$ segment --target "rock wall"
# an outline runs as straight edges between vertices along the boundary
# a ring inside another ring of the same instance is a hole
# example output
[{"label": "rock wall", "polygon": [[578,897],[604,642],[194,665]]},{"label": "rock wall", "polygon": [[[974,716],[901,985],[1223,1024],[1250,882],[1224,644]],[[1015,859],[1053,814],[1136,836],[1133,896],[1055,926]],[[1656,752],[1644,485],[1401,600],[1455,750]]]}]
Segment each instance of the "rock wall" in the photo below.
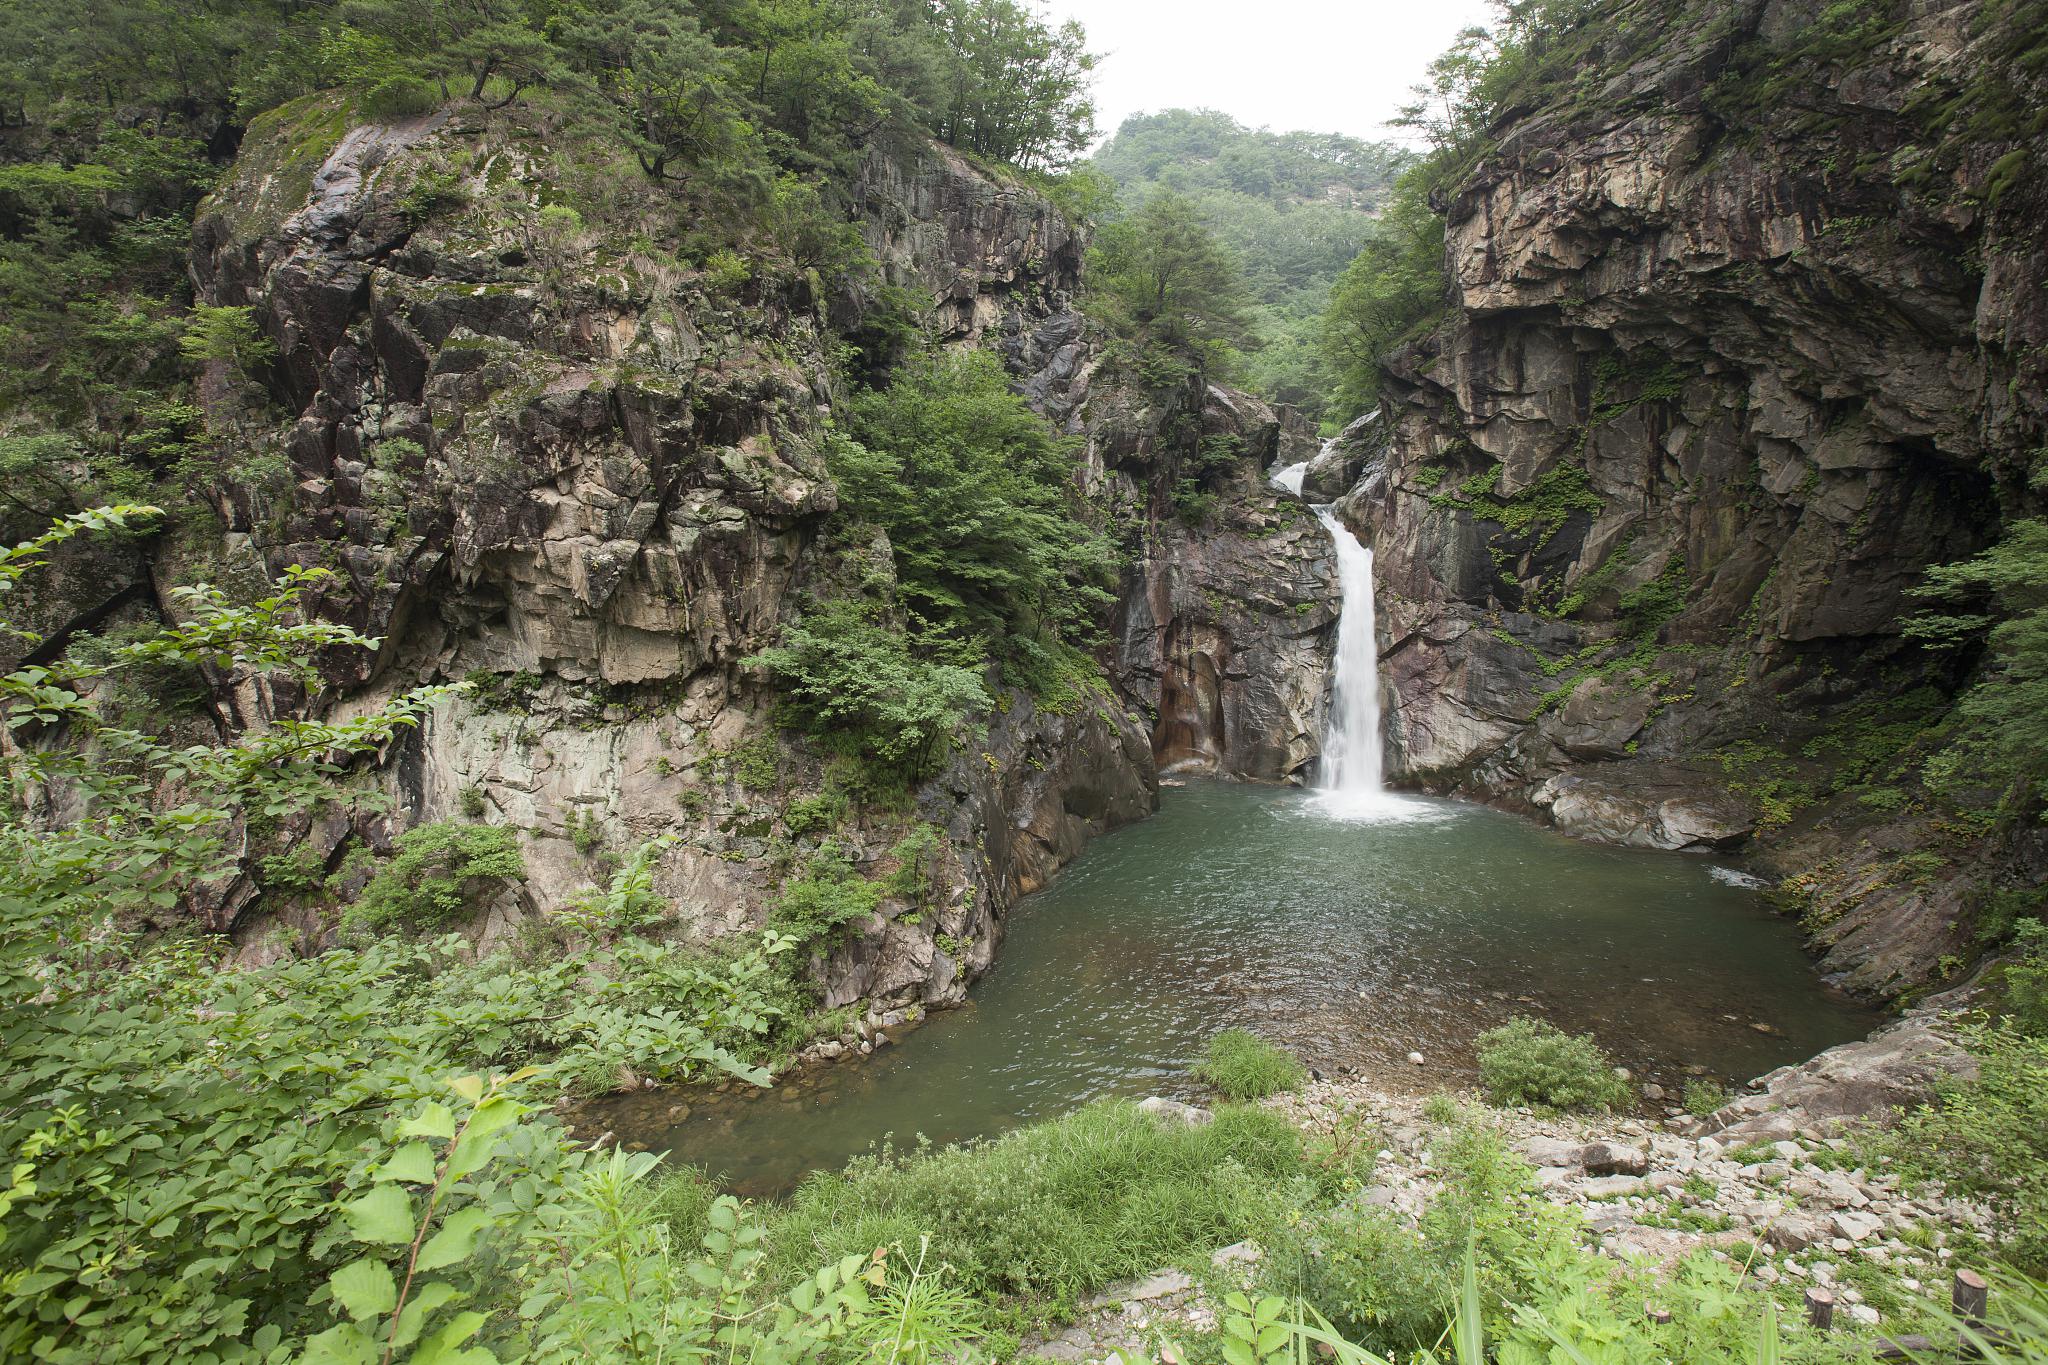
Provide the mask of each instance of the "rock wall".
[{"label": "rock wall", "polygon": [[[1441,326],[1393,358],[1385,375],[1385,448],[1371,456],[1341,506],[1378,551],[1392,774],[1414,785],[1465,792],[1541,813],[1574,834],[1665,848],[1784,846],[1811,820],[1795,794],[1827,788],[1829,744],[1921,686],[1954,683],[1899,630],[1925,566],[1974,553],[2025,500],[2024,471],[2043,434],[2044,243],[2028,196],[1986,188],[2002,145],[1930,153],[1926,121],[1907,107],[1913,91],[1953,89],[1979,74],[1997,29],[1974,0],[1918,5],[1862,49],[1816,57],[1807,41],[1822,7],[1807,0],[1744,0],[1670,14],[1627,3],[1565,39],[1586,42],[1598,98],[1563,89],[1496,127],[1494,148],[1445,205],[1454,306]],[[1864,990],[1890,992],[1928,980],[1969,935],[1952,899],[1882,884],[1841,900],[1819,926],[1826,967]],[[1795,93],[1766,108],[1738,105],[1742,70],[1796,70]],[[1836,810],[1830,840],[1853,851],[1868,831]]]},{"label": "rock wall", "polygon": [[[656,891],[676,905],[677,932],[710,937],[758,925],[804,839],[791,803],[822,785],[822,760],[772,727],[764,679],[746,660],[774,640],[804,585],[823,571],[815,535],[837,501],[817,446],[832,400],[834,330],[864,301],[821,298],[815,275],[720,276],[652,245],[680,231],[672,202],[642,186],[640,245],[546,210],[560,198],[537,129],[479,114],[349,128],[316,99],[260,121],[196,229],[193,273],[206,303],[250,305],[279,350],[269,388],[297,414],[276,443],[285,474],[225,490],[229,553],[334,569],[321,609],[383,640],[377,651],[327,660],[330,709],[366,708],[420,684],[468,680],[372,776],[393,799],[389,817],[293,831],[315,859],[339,870],[346,849],[434,819],[482,820],[521,829],[529,879],[472,930],[486,942],[517,934],[524,919],[602,881],[612,858],[654,835],[675,836],[657,865]],[[920,797],[918,812],[951,835],[928,904],[889,903],[822,971],[828,999],[953,1000],[993,954],[1003,912],[1096,832],[1150,812],[1157,790],[1142,727],[1112,703],[1049,717],[1018,701]],[[1045,202],[989,180],[947,150],[876,151],[855,188],[863,225],[890,284],[929,295],[943,335],[970,344],[992,330],[1020,337],[1062,313],[1080,262],[1074,234]],[[274,953],[326,930],[315,907],[257,903],[246,881],[227,918],[250,954]],[[905,816],[857,815],[835,838],[860,867],[885,870]]]}]

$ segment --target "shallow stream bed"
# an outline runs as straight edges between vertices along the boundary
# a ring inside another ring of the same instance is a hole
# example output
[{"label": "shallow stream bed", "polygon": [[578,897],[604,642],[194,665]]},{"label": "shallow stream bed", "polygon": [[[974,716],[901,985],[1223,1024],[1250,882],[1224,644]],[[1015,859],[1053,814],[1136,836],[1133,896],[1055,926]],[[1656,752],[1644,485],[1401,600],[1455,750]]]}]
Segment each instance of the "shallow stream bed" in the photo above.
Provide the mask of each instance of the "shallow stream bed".
[{"label": "shallow stream bed", "polygon": [[1323,1071],[1351,1069],[1420,1086],[1470,1080],[1472,1036],[1515,1013],[1536,1013],[1574,1031],[1592,1031],[1624,1063],[1677,1089],[1690,1065],[1739,1081],[1870,1031],[1877,1017],[1819,981],[1800,949],[1795,926],[1770,912],[1724,860],[1589,845],[1495,810],[1454,802],[1393,797],[1334,815],[1313,792],[1202,780],[1168,790],[1158,816],[1096,842],[1045,890],[1015,908],[996,964],[962,1009],[942,1013],[871,1058],[820,1068],[761,1093],[693,1099],[687,1119],[669,1119],[676,1092],[644,1092],[608,1101],[580,1120],[712,1171],[739,1193],[770,1196],[883,1140],[945,1142],[990,1135],[1103,1095],[1190,1092],[1188,1069],[1213,1031],[1243,1025],[1281,1041]]}]

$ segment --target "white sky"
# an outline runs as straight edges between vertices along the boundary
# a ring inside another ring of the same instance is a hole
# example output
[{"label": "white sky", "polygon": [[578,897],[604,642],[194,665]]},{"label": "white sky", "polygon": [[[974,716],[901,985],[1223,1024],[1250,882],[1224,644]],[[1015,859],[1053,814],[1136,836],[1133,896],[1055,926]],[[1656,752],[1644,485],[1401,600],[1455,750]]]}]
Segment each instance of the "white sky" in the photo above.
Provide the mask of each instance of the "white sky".
[{"label": "white sky", "polygon": [[1141,0],[1048,0],[1051,17],[1080,19],[1088,31],[1090,50],[1105,55],[1095,73],[1099,130],[1106,138],[1129,114],[1177,107],[1218,109],[1253,127],[1344,133],[1364,138],[1406,139],[1387,126],[1428,64],[1466,25],[1487,23],[1491,13],[1486,0]]}]

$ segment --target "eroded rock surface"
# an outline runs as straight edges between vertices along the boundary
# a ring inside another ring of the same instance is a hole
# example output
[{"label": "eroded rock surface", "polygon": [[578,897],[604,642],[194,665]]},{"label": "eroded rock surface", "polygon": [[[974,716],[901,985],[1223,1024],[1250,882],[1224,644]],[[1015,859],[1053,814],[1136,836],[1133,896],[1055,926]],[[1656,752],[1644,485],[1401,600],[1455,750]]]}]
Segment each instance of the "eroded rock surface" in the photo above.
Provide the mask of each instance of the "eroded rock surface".
[{"label": "eroded rock surface", "polygon": [[[604,879],[609,861],[647,838],[673,836],[657,863],[655,891],[674,904],[679,931],[713,937],[761,925],[803,832],[795,802],[822,785],[821,759],[775,733],[764,678],[747,660],[771,643],[825,565],[816,538],[837,497],[820,453],[837,328],[867,301],[819,298],[814,280],[769,277],[735,281],[546,217],[552,164],[519,125],[468,114],[318,137],[318,101],[261,123],[197,227],[194,274],[208,303],[249,305],[279,349],[272,385],[298,412],[279,442],[286,477],[224,490],[231,537],[267,565],[325,564],[338,574],[320,609],[382,640],[379,650],[327,660],[333,707],[344,714],[429,682],[471,682],[396,746],[379,773],[394,802],[388,818],[298,831],[309,855],[333,869],[352,840],[378,845],[426,820],[476,819],[520,828],[529,877],[471,929],[486,944]],[[1157,792],[1144,725],[1106,697],[1054,716],[1012,697],[983,740],[921,794],[918,813],[948,836],[925,893],[889,902],[820,968],[827,1000],[954,1001],[993,955],[1004,911],[1097,833],[1150,812]],[[915,147],[872,155],[854,191],[885,282],[933,298],[942,339],[965,345],[1060,332],[1081,260],[1076,235],[1043,199],[989,179],[947,149]],[[274,905],[255,915],[223,914],[257,956],[327,931],[317,915]],[[887,872],[904,819],[856,814],[835,841],[861,871]],[[422,213],[424,193],[464,195],[475,213]],[[1056,373],[1060,343],[1046,336],[1049,358],[1016,354]],[[647,213],[673,212],[651,191]]]},{"label": "eroded rock surface", "polygon": [[[1750,0],[1715,12],[1643,19],[1656,42],[1583,34],[1600,97],[1536,102],[1497,128],[1498,144],[1444,206],[1455,306],[1444,323],[1389,362],[1384,453],[1369,456],[1339,506],[1377,552],[1391,771],[1399,780],[1541,812],[1574,834],[1668,849],[1783,842],[1841,778],[1845,753],[1946,668],[1901,634],[1926,566],[1968,556],[1996,535],[2001,513],[2025,513],[2011,474],[2042,441],[2048,308],[2031,286],[2048,266],[2036,211],[1982,189],[1997,148],[1933,160],[1927,131],[1905,107],[1911,90],[1961,82],[1990,57],[1997,27],[1972,0],[1920,6],[1862,53],[1801,69],[1797,111],[1730,111],[1730,52],[1756,64],[1789,60],[1821,9],[1809,0]],[[1880,995],[1934,979],[1943,954],[1966,951],[1967,925],[1941,887],[1862,900],[1838,882],[1812,902],[1827,970]],[[1863,885],[1899,883],[1896,858],[1937,837],[1922,827],[1912,843],[1890,836]],[[1874,816],[1851,808],[1830,832],[1852,862]]]}]

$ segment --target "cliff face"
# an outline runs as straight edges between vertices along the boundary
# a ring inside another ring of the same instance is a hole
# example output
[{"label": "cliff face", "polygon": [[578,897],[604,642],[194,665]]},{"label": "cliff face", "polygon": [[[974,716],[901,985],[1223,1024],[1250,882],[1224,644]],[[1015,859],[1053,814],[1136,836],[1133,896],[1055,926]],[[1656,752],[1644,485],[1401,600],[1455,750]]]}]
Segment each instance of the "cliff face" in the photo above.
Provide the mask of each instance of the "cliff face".
[{"label": "cliff face", "polygon": [[[826,571],[815,537],[836,499],[817,446],[834,395],[827,310],[863,302],[821,298],[815,277],[753,278],[693,266],[562,214],[529,127],[479,117],[342,130],[315,101],[261,122],[198,226],[193,271],[208,303],[250,305],[280,351],[270,385],[298,414],[280,442],[289,473],[225,489],[230,554],[336,570],[321,610],[384,640],[376,654],[331,661],[332,707],[345,711],[427,682],[470,680],[471,690],[441,705],[374,776],[394,801],[388,818],[294,832],[318,862],[339,868],[347,848],[429,820],[482,819],[520,829],[530,879],[477,929],[486,941],[516,934],[523,919],[603,879],[607,857],[651,837],[674,835],[655,878],[686,932],[712,936],[758,924],[805,836],[791,802],[823,785],[822,758],[776,737],[763,678],[743,661],[773,641],[805,586]],[[823,967],[828,999],[954,1000],[994,953],[1002,912],[1096,832],[1149,813],[1157,797],[1143,723],[1109,702],[1047,716],[1020,699],[919,798],[917,815],[949,833],[929,902],[886,901],[862,937]],[[1020,336],[1065,313],[1080,259],[1071,231],[1044,202],[988,180],[948,151],[914,149],[872,157],[857,187],[863,225],[889,284],[929,292],[943,336],[967,344],[993,329]],[[319,937],[316,913],[254,903],[245,881],[221,915],[253,953],[274,952],[286,928]],[[858,815],[834,837],[860,867],[884,866],[910,815]]]},{"label": "cliff face", "polygon": [[[1455,300],[1446,320],[1389,365],[1383,439],[1342,506],[1378,548],[1392,771],[1411,782],[1534,808],[1575,834],[1664,847],[1731,847],[1759,834],[1765,859],[1808,874],[1809,914],[1829,969],[1872,991],[1924,983],[1968,937],[1955,888],[1895,875],[1899,857],[1926,847],[1964,857],[1920,825],[1829,797],[1927,713],[1948,677],[1900,634],[1924,567],[1974,553],[2025,497],[2026,470],[2043,434],[2044,248],[2035,198],[1998,178],[2011,143],[1934,142],[1909,97],[1979,81],[2002,49],[1995,15],[1971,0],[1917,5],[1853,45],[1817,46],[1821,6],[1799,0],[1754,0],[1648,21],[1588,49],[1594,90],[1564,91],[1496,128],[1496,145],[1447,205],[1447,254]],[[1742,74],[1789,72],[1770,105],[1744,106]]]}]

